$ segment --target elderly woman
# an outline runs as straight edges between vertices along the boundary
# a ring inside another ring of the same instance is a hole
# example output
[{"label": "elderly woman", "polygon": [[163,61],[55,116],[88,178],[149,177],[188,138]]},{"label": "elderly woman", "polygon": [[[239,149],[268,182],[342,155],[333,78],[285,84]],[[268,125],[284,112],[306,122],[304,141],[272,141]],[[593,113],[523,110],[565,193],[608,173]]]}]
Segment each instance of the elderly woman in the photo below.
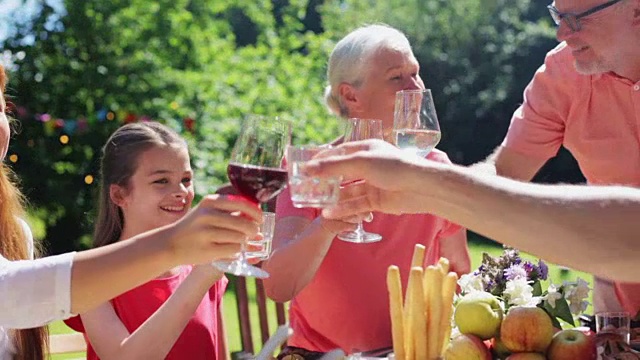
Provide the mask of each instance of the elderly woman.
[{"label": "elderly woman", "polygon": [[[293,207],[289,193],[285,193],[278,198],[277,209],[278,217],[274,241],[274,253],[264,266],[271,275],[265,282],[268,296],[277,301],[290,301],[290,323],[294,332],[288,343],[290,347],[283,354],[298,354],[305,358],[315,358],[320,353],[339,348],[348,353],[372,350],[391,346],[392,342],[386,285],[386,270],[393,263],[403,268],[402,278],[406,287],[409,266],[415,244],[423,244],[426,248],[425,265],[435,264],[440,257],[449,258],[452,270],[463,274],[469,271],[470,263],[464,229],[441,218],[431,215],[392,215],[374,213],[373,221],[366,223],[367,230],[383,235],[382,240],[374,243],[356,244],[337,240],[337,233],[354,228],[352,218],[330,220],[323,217],[318,209],[297,209]],[[382,120],[385,138],[388,142],[392,134],[395,92],[405,89],[423,89],[424,85],[419,73],[419,66],[408,40],[399,30],[383,25],[371,25],[357,29],[346,36],[336,46],[329,59],[326,101],[331,111],[343,118],[376,118]],[[434,150],[427,157],[433,161],[449,163],[448,157],[443,152]]]}]

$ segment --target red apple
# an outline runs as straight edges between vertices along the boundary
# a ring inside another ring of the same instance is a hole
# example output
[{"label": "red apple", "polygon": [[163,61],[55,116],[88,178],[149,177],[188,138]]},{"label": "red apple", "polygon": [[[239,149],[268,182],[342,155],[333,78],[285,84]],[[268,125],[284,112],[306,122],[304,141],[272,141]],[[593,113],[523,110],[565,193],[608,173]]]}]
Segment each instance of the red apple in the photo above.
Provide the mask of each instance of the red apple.
[{"label": "red apple", "polygon": [[444,358],[448,360],[492,360],[491,353],[480,338],[474,335],[466,334],[462,334],[452,339],[445,352]]},{"label": "red apple", "polygon": [[510,308],[502,323],[500,333],[500,337],[506,348],[513,352],[534,352],[545,353],[553,337],[553,326],[551,320],[547,314],[543,309],[536,307],[527,307],[519,306]]},{"label": "red apple", "polygon": [[[506,360],[547,360],[545,356],[542,354],[534,352],[524,352],[520,353],[515,353],[506,358]],[[576,360],[578,359],[573,359]]]},{"label": "red apple", "polygon": [[578,330],[572,329],[565,329],[555,334],[547,351],[547,356],[549,360],[569,360],[574,359],[589,360],[596,359],[596,348],[595,339]]}]

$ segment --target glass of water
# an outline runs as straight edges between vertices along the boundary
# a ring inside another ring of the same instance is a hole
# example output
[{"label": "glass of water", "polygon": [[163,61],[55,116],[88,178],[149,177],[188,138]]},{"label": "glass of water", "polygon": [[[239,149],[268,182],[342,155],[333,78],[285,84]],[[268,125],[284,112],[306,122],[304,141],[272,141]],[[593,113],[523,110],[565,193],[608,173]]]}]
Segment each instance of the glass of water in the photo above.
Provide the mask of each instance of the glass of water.
[{"label": "glass of water", "polygon": [[401,149],[411,152],[421,157],[424,157],[439,143],[441,136],[440,128],[431,91],[430,89],[418,90],[401,90],[396,93],[394,113],[394,133],[396,145]]},{"label": "glass of water", "polygon": [[290,194],[293,206],[299,208],[323,208],[336,204],[339,198],[340,185],[342,178],[338,177],[324,178],[312,177],[305,174],[303,167],[305,163],[317,157],[321,157],[323,153],[329,155],[341,155],[345,154],[344,149],[339,148],[335,148],[330,145],[307,145],[305,146],[289,146],[287,149],[287,156],[286,156]]},{"label": "glass of water", "polygon": [[628,344],[630,343],[630,317],[629,313],[623,312],[601,312],[595,314],[596,322],[596,330],[598,334],[607,333],[617,335],[620,339]]},{"label": "glass of water", "polygon": [[275,213],[271,212],[263,212],[263,222],[260,227],[260,231],[263,236],[262,240],[249,240],[248,244],[251,248],[256,250],[246,252],[246,258],[256,258],[262,261],[268,259],[271,253],[275,224]]}]

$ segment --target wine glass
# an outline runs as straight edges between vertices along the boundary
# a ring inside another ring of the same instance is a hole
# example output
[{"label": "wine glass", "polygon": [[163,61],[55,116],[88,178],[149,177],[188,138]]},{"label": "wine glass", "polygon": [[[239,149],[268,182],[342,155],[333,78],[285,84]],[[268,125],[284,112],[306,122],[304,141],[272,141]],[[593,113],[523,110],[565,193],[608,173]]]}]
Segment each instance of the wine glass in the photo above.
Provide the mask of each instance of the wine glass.
[{"label": "wine glass", "polygon": [[[255,203],[265,203],[275,197],[287,186],[287,170],[282,168],[284,153],[290,139],[290,123],[279,118],[256,116],[251,116],[243,122],[239,136],[235,143],[227,169],[228,178],[238,193],[247,199]],[[247,263],[245,249],[243,248],[238,259],[231,261],[216,261],[212,264],[222,271],[238,275],[265,278],[269,275],[266,271]]]},{"label": "wine glass", "polygon": [[425,157],[439,143],[441,136],[440,128],[431,91],[428,89],[420,89],[418,90],[401,90],[396,93],[394,116],[394,132],[396,144],[399,148],[413,153],[421,157]]},{"label": "wine glass", "polygon": [[[352,118],[347,120],[347,125],[344,137],[344,142],[355,141],[369,139],[383,139],[382,122],[381,120],[373,119],[368,119]],[[360,221],[357,226],[356,230],[352,231],[341,232],[338,236],[339,239],[344,241],[356,243],[373,243],[381,240],[382,236],[378,234],[366,232],[363,228],[362,220]],[[353,183],[358,182],[359,180],[350,182]],[[348,185],[348,183],[342,185]]]}]

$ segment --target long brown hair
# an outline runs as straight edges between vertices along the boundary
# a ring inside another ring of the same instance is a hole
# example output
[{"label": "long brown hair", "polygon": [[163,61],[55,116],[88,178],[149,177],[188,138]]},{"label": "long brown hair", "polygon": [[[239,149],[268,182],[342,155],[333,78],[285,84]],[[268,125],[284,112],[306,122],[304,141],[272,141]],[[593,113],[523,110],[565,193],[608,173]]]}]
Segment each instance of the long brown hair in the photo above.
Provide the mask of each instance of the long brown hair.
[{"label": "long brown hair", "polygon": [[[30,255],[26,240],[26,236],[19,219],[24,216],[25,212],[24,198],[16,185],[16,180],[14,174],[4,163],[0,163],[0,254],[7,259],[12,261],[29,259]],[[48,347],[48,327],[38,327],[38,328],[15,330],[15,344],[18,351],[15,360],[44,360]],[[7,79],[4,69],[0,64],[0,103],[5,110],[4,95]]]},{"label": "long brown hair", "polygon": [[155,146],[182,146],[187,147],[186,142],[175,132],[166,126],[156,122],[129,123],[117,129],[107,141],[102,150],[100,186],[98,216],[94,232],[94,247],[104,246],[118,241],[124,228],[124,219],[122,211],[110,198],[110,185],[118,185],[126,188],[137,167],[139,156],[145,151]]}]

